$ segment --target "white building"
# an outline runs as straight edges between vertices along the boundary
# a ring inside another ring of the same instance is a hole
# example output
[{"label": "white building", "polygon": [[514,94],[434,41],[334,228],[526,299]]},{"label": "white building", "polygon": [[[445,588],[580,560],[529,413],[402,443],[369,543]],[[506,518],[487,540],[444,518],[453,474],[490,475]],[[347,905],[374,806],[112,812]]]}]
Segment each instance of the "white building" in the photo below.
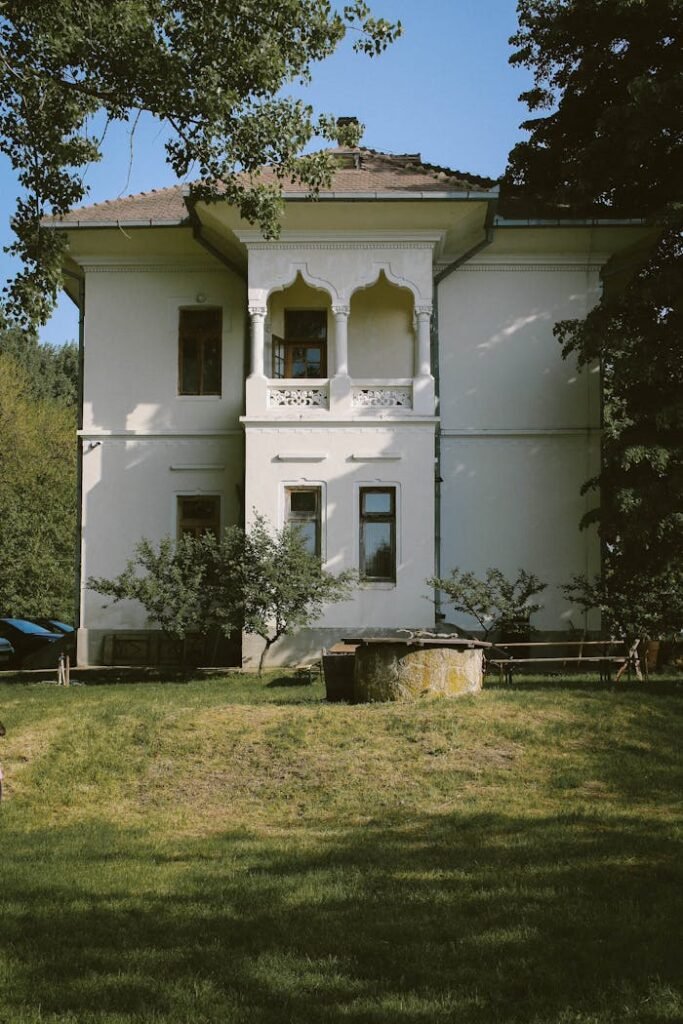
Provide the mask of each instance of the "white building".
[{"label": "white building", "polygon": [[[138,540],[250,520],[257,509],[276,525],[297,518],[331,570],[356,568],[362,580],[351,601],[333,606],[315,628],[283,642],[272,657],[293,662],[343,635],[401,627],[434,627],[435,606],[425,578],[458,567],[482,573],[491,565],[513,574],[523,566],[551,584],[535,624],[550,632],[584,624],[556,589],[574,572],[597,570],[600,550],[594,533],[578,529],[588,501],[579,488],[598,466],[600,412],[599,373],[580,373],[562,358],[552,325],[564,318],[583,317],[599,296],[601,267],[624,257],[645,231],[637,223],[509,220],[499,214],[493,182],[422,165],[418,157],[340,150],[332,189],[311,203],[300,186],[287,187],[282,235],[268,242],[227,203],[192,204],[181,186],[74,210],[58,227],[68,232],[67,290],[83,304],[82,527],[79,657],[82,663],[154,657],[153,624],[135,603],[111,604],[84,586],[87,577],[118,575]],[[246,640],[243,659],[253,665],[254,641]]]}]

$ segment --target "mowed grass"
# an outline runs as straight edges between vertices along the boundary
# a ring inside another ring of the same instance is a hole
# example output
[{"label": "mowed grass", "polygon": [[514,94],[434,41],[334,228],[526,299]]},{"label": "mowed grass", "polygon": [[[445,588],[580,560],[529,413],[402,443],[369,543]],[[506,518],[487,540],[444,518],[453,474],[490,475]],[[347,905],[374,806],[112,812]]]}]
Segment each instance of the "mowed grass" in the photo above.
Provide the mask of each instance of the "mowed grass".
[{"label": "mowed grass", "polygon": [[5,1024],[242,1024],[360,1024],[366,1022],[489,1024],[661,1024],[682,1020],[681,945],[680,745],[683,692],[649,686],[618,691],[576,684],[486,689],[479,697],[372,706],[326,705],[320,685],[272,675],[264,681],[239,677],[174,684],[92,686],[0,685],[0,716],[8,729],[0,747],[6,780],[0,815],[0,1023]]}]

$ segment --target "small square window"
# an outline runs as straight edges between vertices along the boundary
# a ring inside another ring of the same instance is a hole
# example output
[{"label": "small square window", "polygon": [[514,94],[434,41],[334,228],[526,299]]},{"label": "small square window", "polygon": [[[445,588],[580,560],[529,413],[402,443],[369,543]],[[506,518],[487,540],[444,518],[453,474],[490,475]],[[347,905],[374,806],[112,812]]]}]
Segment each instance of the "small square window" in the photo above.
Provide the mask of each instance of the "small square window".
[{"label": "small square window", "polygon": [[220,309],[203,309],[180,310],[179,329],[179,371],[178,394],[183,395],[221,395],[222,355],[222,314]]},{"label": "small square window", "polygon": [[177,500],[177,531],[178,537],[191,535],[197,537],[209,532],[218,537],[220,530],[220,496],[179,496]]}]

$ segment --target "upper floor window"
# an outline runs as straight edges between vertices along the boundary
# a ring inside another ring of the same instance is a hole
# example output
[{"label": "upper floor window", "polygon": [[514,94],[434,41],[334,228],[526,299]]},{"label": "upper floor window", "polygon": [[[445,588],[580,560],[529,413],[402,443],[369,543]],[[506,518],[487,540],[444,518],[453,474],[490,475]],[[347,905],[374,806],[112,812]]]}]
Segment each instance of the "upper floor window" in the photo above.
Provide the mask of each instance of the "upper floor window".
[{"label": "upper floor window", "polygon": [[178,393],[182,395],[221,395],[222,346],[222,313],[220,309],[211,308],[180,310],[179,329],[179,370]]},{"label": "upper floor window", "polygon": [[362,580],[381,582],[396,582],[396,488],[369,487],[360,489],[360,552],[359,562],[360,576]]},{"label": "upper floor window", "polygon": [[177,503],[177,531],[178,537],[190,535],[198,537],[205,533],[210,532],[218,537],[220,530],[220,497],[216,495],[197,495],[195,496],[178,496]]},{"label": "upper floor window", "polygon": [[286,521],[288,525],[295,528],[299,533],[307,550],[319,557],[321,553],[321,487],[287,487],[285,492],[286,500]]},{"label": "upper floor window", "polygon": [[327,375],[327,310],[312,310],[286,310],[284,314],[285,338],[273,337],[273,378],[321,378]]}]

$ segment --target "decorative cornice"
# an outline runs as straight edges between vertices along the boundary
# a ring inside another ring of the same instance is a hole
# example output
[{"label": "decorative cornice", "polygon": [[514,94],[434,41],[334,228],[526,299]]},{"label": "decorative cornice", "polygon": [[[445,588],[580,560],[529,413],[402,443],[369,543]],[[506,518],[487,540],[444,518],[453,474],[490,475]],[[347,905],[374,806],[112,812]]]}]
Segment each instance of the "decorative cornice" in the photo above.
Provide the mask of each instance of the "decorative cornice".
[{"label": "decorative cornice", "polygon": [[335,241],[301,242],[265,241],[248,244],[249,251],[273,251],[277,252],[290,251],[304,252],[322,250],[392,250],[419,250],[432,251],[436,242],[417,241],[413,242],[402,240],[404,241],[387,242],[380,240],[376,241]]},{"label": "decorative cornice", "polygon": [[287,247],[331,247],[374,248],[379,246],[399,248],[421,246],[432,247],[443,239],[444,232],[439,230],[378,230],[336,231],[283,231],[278,239],[268,240],[257,230],[236,231],[238,239],[250,248],[262,247],[279,249]]},{"label": "decorative cornice", "polygon": [[151,440],[156,439],[171,440],[184,438],[193,439],[199,439],[222,438],[228,436],[241,436],[243,432],[240,428],[208,430],[149,431],[139,430],[108,430],[94,428],[78,430],[76,435],[86,440],[90,439],[107,440]]},{"label": "decorative cornice", "polygon": [[439,431],[441,437],[446,438],[469,439],[494,438],[536,437],[578,437],[590,435],[599,436],[602,432],[600,427],[543,428],[522,428],[463,429],[453,428],[444,428]]},{"label": "decorative cornice", "polygon": [[257,428],[270,433],[308,433],[313,430],[327,430],[331,427],[344,428],[349,432],[359,429],[376,431],[398,427],[432,427],[440,421],[437,417],[413,415],[409,417],[404,414],[387,416],[387,410],[382,410],[381,414],[366,418],[357,416],[343,418],[337,417],[319,416],[302,419],[292,419],[258,416],[241,416],[240,421],[246,429]]},{"label": "decorative cornice", "polygon": [[157,272],[180,273],[209,273],[224,274],[228,272],[225,267],[219,267],[215,264],[173,263],[142,263],[131,262],[121,263],[115,262],[109,263],[105,262],[89,263],[80,259],[79,264],[87,274],[96,273],[146,273]]},{"label": "decorative cornice", "polygon": [[[604,262],[590,261],[583,261],[563,262],[559,260],[549,261],[524,262],[510,260],[509,262],[480,262],[470,261],[457,268],[456,274],[467,272],[582,272],[600,272]],[[434,265],[437,272],[449,264],[439,263]]]}]

